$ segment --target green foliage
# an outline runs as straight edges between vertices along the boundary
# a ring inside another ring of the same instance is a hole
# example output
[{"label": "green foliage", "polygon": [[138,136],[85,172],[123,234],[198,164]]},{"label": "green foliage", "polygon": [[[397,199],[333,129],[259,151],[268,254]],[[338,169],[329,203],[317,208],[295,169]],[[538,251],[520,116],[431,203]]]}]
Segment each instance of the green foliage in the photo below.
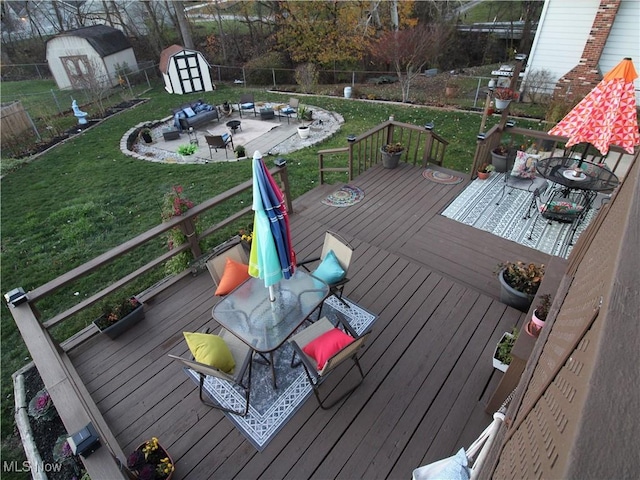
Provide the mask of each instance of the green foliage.
[{"label": "green foliage", "polygon": [[183,144],[185,145],[180,145],[177,150],[177,153],[181,155],[191,155],[195,153],[197,149],[197,145],[193,144]]},{"label": "green foliage", "polygon": [[281,52],[270,52],[263,55],[258,56],[246,62],[244,66],[247,82],[252,85],[263,85],[267,86],[272,85],[273,81],[272,73],[271,69],[288,68],[285,57]]},{"label": "green foliage", "polygon": [[519,333],[518,327],[513,327],[511,334],[511,336],[505,336],[503,341],[499,343],[496,352],[496,358],[506,365],[510,365],[512,358],[511,351],[518,337]]}]

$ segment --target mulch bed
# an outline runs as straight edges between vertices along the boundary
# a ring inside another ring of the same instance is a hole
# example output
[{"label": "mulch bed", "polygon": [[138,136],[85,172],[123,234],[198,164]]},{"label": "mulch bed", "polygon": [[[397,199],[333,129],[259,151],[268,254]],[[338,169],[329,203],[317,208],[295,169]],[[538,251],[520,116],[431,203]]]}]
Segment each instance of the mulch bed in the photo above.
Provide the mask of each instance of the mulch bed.
[{"label": "mulch bed", "polygon": [[[53,457],[53,449],[56,442],[61,435],[69,435],[56,411],[54,418],[49,420],[36,421],[30,417],[30,423],[37,449],[42,459],[44,465],[52,465],[56,462]],[[76,462],[63,463],[59,472],[52,468],[47,469],[47,477],[51,480],[69,480],[75,478],[79,479],[84,468],[82,462],[79,458],[75,457]],[[34,367],[24,373],[25,397],[28,403],[44,386],[43,382],[36,368]]]}]

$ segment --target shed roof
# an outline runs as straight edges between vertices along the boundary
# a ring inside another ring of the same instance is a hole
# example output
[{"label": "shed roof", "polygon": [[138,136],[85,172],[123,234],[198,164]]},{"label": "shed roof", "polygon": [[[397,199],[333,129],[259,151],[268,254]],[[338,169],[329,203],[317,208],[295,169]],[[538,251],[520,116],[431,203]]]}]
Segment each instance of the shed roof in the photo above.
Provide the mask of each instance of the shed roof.
[{"label": "shed roof", "polygon": [[[161,52],[159,66],[161,73],[167,73],[169,65],[169,59],[178,53],[185,52],[190,52],[199,55],[203,58],[205,57],[199,51],[188,49],[180,45],[175,44],[168,47]],[[206,57],[204,60],[206,61]]]},{"label": "shed roof", "polygon": [[86,39],[94,49],[102,58],[118,52],[131,48],[131,44],[122,31],[105,25],[94,25],[64,32],[56,36],[58,37],[65,36],[74,36]]}]

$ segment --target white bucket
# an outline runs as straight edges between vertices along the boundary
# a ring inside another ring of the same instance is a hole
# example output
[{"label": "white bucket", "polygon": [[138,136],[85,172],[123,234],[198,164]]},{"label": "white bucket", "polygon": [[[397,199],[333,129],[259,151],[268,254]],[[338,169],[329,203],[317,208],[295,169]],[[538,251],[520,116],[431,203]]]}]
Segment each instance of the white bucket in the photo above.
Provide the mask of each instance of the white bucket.
[{"label": "white bucket", "polygon": [[351,98],[352,92],[352,87],[349,86],[344,88],[344,98]]}]

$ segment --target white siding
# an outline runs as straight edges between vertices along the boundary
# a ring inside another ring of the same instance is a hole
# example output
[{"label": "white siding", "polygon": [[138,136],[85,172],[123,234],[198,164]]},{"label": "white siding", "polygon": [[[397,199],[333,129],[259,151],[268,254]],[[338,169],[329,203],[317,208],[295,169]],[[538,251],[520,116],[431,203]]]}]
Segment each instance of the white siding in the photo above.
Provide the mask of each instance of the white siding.
[{"label": "white siding", "polygon": [[[636,69],[640,74],[640,2],[637,0],[623,0],[616,17],[599,63],[599,68],[603,74],[609,71],[619,63],[624,57],[631,57],[634,63]],[[635,79],[636,99],[637,104],[640,105],[640,79]]]},{"label": "white siding", "polygon": [[552,81],[555,82],[577,65],[580,60],[599,6],[599,0],[546,0],[540,22],[527,65],[527,72],[538,70],[546,70],[551,73]]},{"label": "white siding", "polygon": [[67,89],[72,87],[71,83],[60,59],[61,57],[76,56],[86,56],[93,66],[97,67],[101,71],[96,72],[98,76],[107,75],[101,58],[85,38],[70,36],[62,36],[50,40],[47,44],[47,48],[46,57],[51,71],[56,81],[59,89]]},{"label": "white siding", "polygon": [[118,86],[118,77],[116,73],[116,65],[123,66],[126,64],[130,72],[134,72],[138,70],[136,58],[132,47],[131,49],[124,50],[104,58],[104,62],[108,71],[112,86]]}]

